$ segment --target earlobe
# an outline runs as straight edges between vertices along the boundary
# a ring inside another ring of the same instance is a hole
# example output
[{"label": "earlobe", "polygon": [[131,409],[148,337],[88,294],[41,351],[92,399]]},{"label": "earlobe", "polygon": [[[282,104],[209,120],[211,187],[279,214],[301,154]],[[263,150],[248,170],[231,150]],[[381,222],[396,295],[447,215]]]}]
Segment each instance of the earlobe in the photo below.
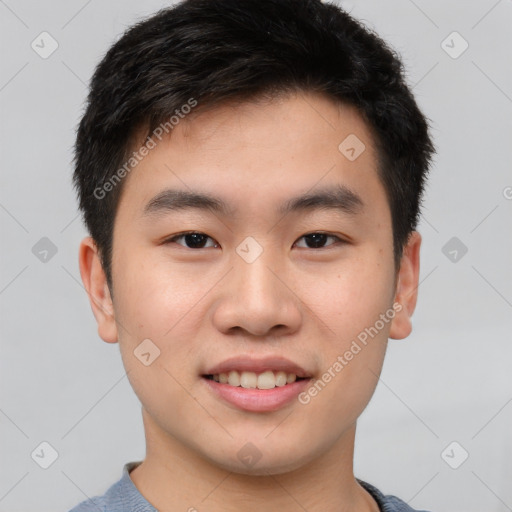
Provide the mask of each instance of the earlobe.
[{"label": "earlobe", "polygon": [[410,236],[404,249],[399,271],[395,297],[395,316],[391,324],[389,336],[394,339],[402,339],[407,337],[412,331],[412,327],[411,318],[416,305],[419,280],[419,274],[421,235],[417,231],[413,231]]},{"label": "earlobe", "polygon": [[117,325],[115,321],[113,304],[108,285],[96,244],[91,237],[87,237],[82,240],[79,250],[79,264],[82,281],[87,292],[93,313],[98,325],[98,334],[105,342],[114,343],[118,341]]}]

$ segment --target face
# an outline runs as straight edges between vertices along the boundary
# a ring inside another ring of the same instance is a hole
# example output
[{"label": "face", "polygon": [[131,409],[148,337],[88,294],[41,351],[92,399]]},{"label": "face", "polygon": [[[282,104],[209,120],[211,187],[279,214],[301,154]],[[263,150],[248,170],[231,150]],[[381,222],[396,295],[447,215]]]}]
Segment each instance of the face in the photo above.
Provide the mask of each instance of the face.
[{"label": "face", "polygon": [[298,469],[340,448],[373,394],[383,362],[388,337],[403,338],[409,334],[417,281],[419,235],[415,235],[404,253],[400,274],[395,273],[390,209],[377,172],[377,158],[370,130],[353,108],[334,104],[321,96],[301,94],[266,102],[221,107],[185,118],[126,176],[114,228],[112,269],[114,302],[110,298],[94,244],[87,238],[82,244],[80,255],[82,277],[89,292],[102,339],[118,343],[129,380],[143,407],[146,430],[151,429],[151,442],[164,450],[175,445],[223,469],[246,474],[279,473]]}]

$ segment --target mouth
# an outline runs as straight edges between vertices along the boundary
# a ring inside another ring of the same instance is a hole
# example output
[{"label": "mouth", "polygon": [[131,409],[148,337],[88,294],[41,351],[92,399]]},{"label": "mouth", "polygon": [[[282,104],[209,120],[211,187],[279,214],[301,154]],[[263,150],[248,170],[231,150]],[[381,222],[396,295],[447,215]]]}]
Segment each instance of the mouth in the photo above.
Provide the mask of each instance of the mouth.
[{"label": "mouth", "polygon": [[313,376],[304,369],[288,360],[280,358],[253,359],[249,358],[232,358],[208,370],[200,376],[208,388],[215,396],[236,409],[253,412],[268,412],[275,411],[291,403],[298,394],[305,389]]},{"label": "mouth", "polygon": [[241,387],[247,389],[253,389],[266,390],[286,386],[298,381],[305,380],[305,377],[299,377],[294,373],[289,373],[282,371],[275,372],[270,370],[264,371],[258,374],[257,372],[232,370],[229,372],[224,372],[216,374],[211,374],[203,375],[204,378],[223,384],[234,387]]}]

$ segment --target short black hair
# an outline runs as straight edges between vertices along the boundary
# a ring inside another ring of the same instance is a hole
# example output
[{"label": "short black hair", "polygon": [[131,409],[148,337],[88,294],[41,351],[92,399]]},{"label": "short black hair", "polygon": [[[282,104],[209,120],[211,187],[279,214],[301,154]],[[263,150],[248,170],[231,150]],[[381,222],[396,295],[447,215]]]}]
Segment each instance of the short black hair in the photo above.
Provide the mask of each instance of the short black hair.
[{"label": "short black hair", "polygon": [[127,165],[133,145],[133,137],[142,130],[148,137],[161,123],[167,123],[187,105],[196,105],[194,109],[209,108],[231,101],[248,101],[296,91],[320,93],[335,101],[355,106],[374,136],[378,154],[378,173],[387,195],[392,217],[395,262],[398,268],[405,244],[418,223],[425,180],[434,151],[427,120],[418,107],[405,79],[403,65],[398,55],[376,34],[336,5],[314,0],[186,0],[161,11],[129,28],[109,50],[97,67],[91,81],[85,112],[79,124],[76,137],[74,183],[86,226],[97,246],[109,286],[112,291],[111,264],[114,220],[122,188],[120,180],[137,162]]}]

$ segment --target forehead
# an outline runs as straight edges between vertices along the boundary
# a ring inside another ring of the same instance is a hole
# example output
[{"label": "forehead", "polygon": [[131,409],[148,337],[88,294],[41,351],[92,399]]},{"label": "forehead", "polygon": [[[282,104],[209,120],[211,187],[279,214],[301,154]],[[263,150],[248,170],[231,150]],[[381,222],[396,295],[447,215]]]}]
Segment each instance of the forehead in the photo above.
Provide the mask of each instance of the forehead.
[{"label": "forehead", "polygon": [[383,196],[384,192],[378,176],[376,151],[371,132],[355,108],[336,103],[320,95],[302,93],[265,101],[224,105],[184,116],[161,141],[154,137],[155,145],[126,178],[119,208],[128,203],[131,211],[142,217],[147,212],[149,203],[168,189],[209,195],[220,200],[226,210],[239,213],[258,207],[273,208],[278,214],[291,205],[289,199],[319,189],[325,190],[332,186],[349,192],[343,197],[354,205],[358,198],[364,203],[376,204],[376,196]]}]

